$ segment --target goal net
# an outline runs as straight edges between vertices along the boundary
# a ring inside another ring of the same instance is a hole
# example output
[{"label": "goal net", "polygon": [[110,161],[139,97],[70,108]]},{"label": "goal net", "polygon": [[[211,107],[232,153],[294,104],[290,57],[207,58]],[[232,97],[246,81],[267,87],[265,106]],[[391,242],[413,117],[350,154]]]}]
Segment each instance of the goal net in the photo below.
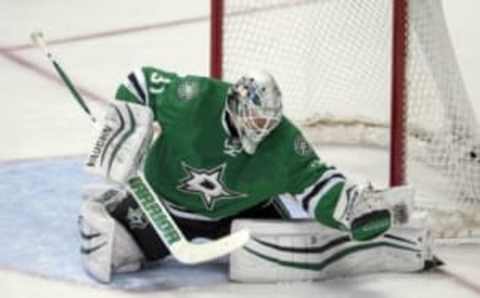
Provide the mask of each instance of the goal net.
[{"label": "goal net", "polygon": [[413,184],[418,192],[417,206],[432,213],[432,225],[438,237],[449,238],[478,237],[480,224],[480,146],[477,122],[460,73],[445,20],[441,1],[430,0],[212,0],[212,75],[234,81],[249,69],[266,69],[275,76],[283,92],[285,114],[304,128],[311,141],[316,145],[329,143],[371,145],[390,149],[390,184]]}]

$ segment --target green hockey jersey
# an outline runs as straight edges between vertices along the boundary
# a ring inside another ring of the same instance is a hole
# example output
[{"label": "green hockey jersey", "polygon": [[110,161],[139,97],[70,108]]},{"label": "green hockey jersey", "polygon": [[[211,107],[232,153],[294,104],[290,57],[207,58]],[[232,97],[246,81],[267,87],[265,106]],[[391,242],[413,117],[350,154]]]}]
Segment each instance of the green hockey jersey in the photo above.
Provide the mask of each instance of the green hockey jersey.
[{"label": "green hockey jersey", "polygon": [[184,76],[150,67],[144,67],[129,74],[124,83],[117,90],[116,99],[123,100],[148,106],[153,110],[154,118],[161,126],[161,135],[155,140],[146,157],[144,172],[147,179],[156,193],[167,202],[170,207],[213,219],[217,219],[232,216],[281,194],[289,194],[297,199],[304,209],[322,222],[331,226],[338,227],[331,215],[337,200],[343,188],[345,178],[333,167],[329,167],[321,161],[300,132],[285,116],[278,127],[262,141],[254,155],[250,155],[243,152],[239,141],[234,137],[225,112],[225,99],[230,84],[222,81],[192,75]]}]

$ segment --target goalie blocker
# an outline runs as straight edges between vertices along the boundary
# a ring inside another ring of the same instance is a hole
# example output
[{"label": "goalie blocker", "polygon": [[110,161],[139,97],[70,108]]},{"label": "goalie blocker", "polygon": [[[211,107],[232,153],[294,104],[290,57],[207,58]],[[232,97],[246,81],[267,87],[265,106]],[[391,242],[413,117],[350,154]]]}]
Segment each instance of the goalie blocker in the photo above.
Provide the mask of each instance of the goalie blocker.
[{"label": "goalie blocker", "polygon": [[432,239],[430,231],[426,226],[425,216],[419,214],[407,225],[393,228],[387,233],[371,241],[363,242],[351,240],[350,234],[321,226],[317,222],[310,220],[293,220],[289,221],[271,220],[234,220],[232,227],[232,232],[245,228],[251,231],[251,240],[241,249],[234,251],[230,257],[230,279],[234,281],[255,283],[289,281],[318,280],[365,273],[388,272],[414,272],[422,270],[436,264],[442,264],[432,256]]}]

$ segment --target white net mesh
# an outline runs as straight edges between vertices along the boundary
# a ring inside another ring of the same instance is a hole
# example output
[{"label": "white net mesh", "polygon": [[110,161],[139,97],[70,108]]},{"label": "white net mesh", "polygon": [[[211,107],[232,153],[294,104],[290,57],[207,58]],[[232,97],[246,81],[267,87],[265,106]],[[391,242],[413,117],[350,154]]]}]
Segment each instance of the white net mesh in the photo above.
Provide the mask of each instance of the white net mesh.
[{"label": "white net mesh", "polygon": [[[225,0],[223,75],[225,79],[234,80],[250,69],[266,69],[275,76],[283,92],[286,115],[308,128],[314,143],[346,143],[373,144],[388,147],[389,140],[392,28],[392,0]],[[478,140],[477,123],[460,74],[445,23],[441,2],[437,0],[409,0],[408,25],[407,92],[408,97],[407,181],[417,187],[420,198],[424,192],[429,194],[418,202],[421,207],[432,211],[436,233],[443,237],[471,236],[480,227],[480,146]]]}]

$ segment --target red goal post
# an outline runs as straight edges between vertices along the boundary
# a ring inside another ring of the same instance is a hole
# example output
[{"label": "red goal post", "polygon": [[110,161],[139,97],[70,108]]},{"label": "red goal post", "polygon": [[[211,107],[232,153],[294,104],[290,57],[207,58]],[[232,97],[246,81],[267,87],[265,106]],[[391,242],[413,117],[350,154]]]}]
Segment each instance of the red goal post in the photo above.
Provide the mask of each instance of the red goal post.
[{"label": "red goal post", "polygon": [[[405,105],[406,105],[404,93],[405,79],[405,68],[406,46],[407,8],[408,0],[396,0],[394,3],[392,44],[393,42],[392,53],[392,70],[392,76],[391,133],[390,175],[390,185],[393,186],[405,184],[405,123],[406,118],[405,111]],[[210,33],[211,39],[210,62],[210,76],[221,79],[223,72],[222,64],[223,52],[223,31],[224,9],[224,0],[211,0],[211,20]]]}]

